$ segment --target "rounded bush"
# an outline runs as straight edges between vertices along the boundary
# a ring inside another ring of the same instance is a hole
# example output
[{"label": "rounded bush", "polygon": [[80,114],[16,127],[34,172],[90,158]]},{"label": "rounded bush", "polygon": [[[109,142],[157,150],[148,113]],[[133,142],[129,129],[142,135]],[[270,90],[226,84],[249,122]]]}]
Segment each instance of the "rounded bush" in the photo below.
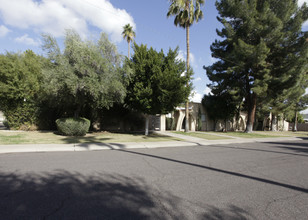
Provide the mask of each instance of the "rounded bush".
[{"label": "rounded bush", "polygon": [[90,125],[90,121],[88,119],[84,118],[62,118],[56,120],[56,123],[58,131],[63,135],[68,136],[84,136],[89,130]]}]

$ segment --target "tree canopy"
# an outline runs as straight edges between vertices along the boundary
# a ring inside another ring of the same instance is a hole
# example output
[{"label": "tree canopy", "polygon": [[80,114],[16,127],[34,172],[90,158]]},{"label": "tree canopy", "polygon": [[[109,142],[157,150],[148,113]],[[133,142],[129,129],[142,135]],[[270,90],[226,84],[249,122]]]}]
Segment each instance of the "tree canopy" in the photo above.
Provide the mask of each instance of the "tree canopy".
[{"label": "tree canopy", "polygon": [[214,94],[223,92],[227,92],[238,99],[244,99],[247,105],[248,117],[246,132],[251,132],[253,125],[257,103],[261,100],[267,100],[267,103],[277,99],[279,94],[286,94],[280,99],[285,100],[290,92],[297,86],[307,73],[307,55],[308,47],[307,43],[308,33],[301,30],[302,25],[308,16],[308,10],[306,5],[298,8],[296,1],[290,0],[222,0],[216,2],[216,6],[219,12],[218,20],[223,24],[222,30],[217,30],[217,35],[223,39],[217,40],[211,45],[212,56],[220,60],[206,68],[208,77],[212,82],[210,85]]},{"label": "tree canopy", "polygon": [[236,113],[236,107],[237,107],[236,103],[233,99],[232,101],[232,96],[226,93],[225,94],[217,95],[211,95],[209,94],[204,96],[202,100],[202,104],[205,108],[209,116],[214,122],[214,130],[216,130],[216,125],[218,120],[223,120],[225,123],[225,129],[227,132],[227,122],[231,120],[232,120]]},{"label": "tree canopy", "polygon": [[123,102],[126,92],[121,67],[121,57],[118,53],[115,46],[110,42],[105,34],[101,35],[100,39],[96,42],[82,40],[76,32],[72,31],[67,31],[65,39],[65,50],[61,52],[55,39],[48,35],[44,35],[44,43],[43,47],[47,54],[50,61],[45,67],[43,71],[44,81],[43,87],[45,92],[44,96],[54,105],[61,106],[68,115],[77,117],[87,109],[97,109],[107,108],[118,102]]},{"label": "tree canopy", "polygon": [[127,64],[131,69],[133,74],[132,74],[130,83],[128,87],[127,96],[127,103],[132,108],[146,114],[164,114],[173,111],[175,107],[186,100],[190,92],[190,86],[185,86],[190,79],[191,73],[186,74],[185,76],[181,76],[184,71],[185,73],[185,63],[177,59],[178,52],[178,48],[174,50],[169,49],[169,50],[166,56],[163,51],[157,52],[153,48],[149,48],[145,45],[140,45],[134,44],[134,54],[131,60],[127,60]]},{"label": "tree canopy", "polygon": [[8,53],[5,55],[0,55],[0,109],[4,114],[10,128],[18,129],[21,126],[26,124],[30,126],[30,125],[35,123],[37,118],[37,107],[38,97],[41,91],[41,87],[42,71],[41,72],[43,58],[36,55],[32,50],[28,50],[23,53]]}]

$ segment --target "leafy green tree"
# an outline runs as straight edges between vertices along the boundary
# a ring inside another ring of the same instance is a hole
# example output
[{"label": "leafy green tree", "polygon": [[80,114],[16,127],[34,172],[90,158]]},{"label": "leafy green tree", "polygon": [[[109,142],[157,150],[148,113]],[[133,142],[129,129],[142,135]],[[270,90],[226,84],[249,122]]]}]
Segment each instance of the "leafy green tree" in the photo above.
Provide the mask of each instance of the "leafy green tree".
[{"label": "leafy green tree", "polygon": [[209,95],[204,95],[204,96],[202,100],[202,104],[205,108],[206,109],[209,116],[214,122],[214,130],[216,130],[216,125],[218,121],[219,120],[223,120],[225,124],[225,131],[227,131],[227,122],[231,120],[232,120],[236,113],[236,104],[232,99],[232,98],[229,94],[213,95]]},{"label": "leafy green tree", "polygon": [[[202,0],[170,0],[170,6],[166,17],[175,16],[174,22],[175,26],[179,26],[185,29],[186,29],[186,44],[187,50],[186,67],[186,71],[189,72],[189,66],[190,46],[190,42],[189,38],[190,36],[189,32],[190,30],[190,26],[192,26],[194,22],[196,22],[200,21],[203,17],[203,13],[201,9],[201,7],[204,3],[206,1]],[[185,132],[189,132],[189,107],[188,100],[186,100],[185,111],[186,122],[185,125]]]},{"label": "leafy green tree", "polygon": [[300,8],[297,7],[296,1],[288,0],[222,0],[216,2],[216,6],[219,12],[218,20],[225,26],[221,31],[217,30],[217,33],[223,40],[217,40],[211,45],[212,56],[221,60],[206,68],[208,77],[212,82],[212,91],[226,91],[234,95],[244,98],[247,105],[248,117],[246,132],[252,132],[257,102],[261,100],[276,100],[274,93],[282,94],[283,90],[286,94],[299,84],[298,83],[307,70],[307,66],[305,63],[307,59],[307,32],[302,32],[301,27],[303,23],[307,18],[308,10],[305,5]]},{"label": "leafy green tree", "polygon": [[70,30],[66,32],[65,43],[65,48],[62,54],[55,39],[48,35],[44,35],[44,48],[50,61],[43,70],[44,82],[43,86],[44,90],[44,96],[51,106],[55,106],[62,111],[63,116],[69,117],[74,116],[74,117],[85,116],[90,110],[93,118],[97,112],[104,108],[108,108],[115,103],[123,102],[126,92],[121,67],[122,58],[118,53],[115,46],[110,42],[105,34],[102,34],[98,42],[87,41],[83,41],[76,32]]},{"label": "leafy green tree", "polygon": [[130,59],[130,42],[134,40],[133,39],[136,35],[134,31],[133,32],[133,28],[130,24],[126,24],[123,28],[123,33],[122,31],[123,38],[127,40],[128,46],[128,59]]},{"label": "leafy green tree", "polygon": [[27,50],[26,52],[18,54],[19,53],[8,53],[5,55],[0,55],[0,108],[7,120],[8,124],[11,129],[18,129],[23,125],[27,127],[37,124],[38,116],[38,96],[40,92],[40,88],[42,75],[41,70],[43,58],[38,56],[31,50]]},{"label": "leafy green tree", "polygon": [[[174,50],[169,49],[169,51],[166,56],[161,49],[159,53],[152,48],[148,49],[146,45],[140,45],[134,44],[134,54],[131,60],[126,60],[128,66],[131,68],[132,72],[131,80],[127,90],[126,102],[131,108],[147,115],[164,114],[173,111],[175,107],[184,102],[190,93],[191,88],[186,86],[190,79],[192,73],[190,72],[184,76],[180,76],[185,70],[185,63],[178,60],[176,58],[178,54],[178,48]],[[146,117],[146,136],[148,133],[148,117]]]}]

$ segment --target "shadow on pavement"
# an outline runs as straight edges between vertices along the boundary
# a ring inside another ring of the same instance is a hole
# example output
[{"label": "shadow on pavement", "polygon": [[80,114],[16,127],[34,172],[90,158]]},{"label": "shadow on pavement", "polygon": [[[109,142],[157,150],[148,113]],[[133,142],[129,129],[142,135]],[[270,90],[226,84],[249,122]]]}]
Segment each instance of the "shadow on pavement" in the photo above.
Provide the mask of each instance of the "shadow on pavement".
[{"label": "shadow on pavement", "polygon": [[185,211],[177,207],[180,199],[165,192],[161,193],[147,185],[142,179],[130,178],[124,176],[100,174],[89,176],[85,176],[79,173],[74,173],[63,171],[59,171],[54,174],[46,173],[42,175],[31,174],[21,175],[4,173],[0,173],[0,219],[43,219],[47,218],[62,219],[140,219],[168,219],[172,214],[171,218],[180,219],[185,218]]},{"label": "shadow on pavement", "polygon": [[248,219],[255,219],[257,218],[253,218],[253,216],[245,210],[236,206],[232,205],[231,205],[223,210],[212,206],[207,207],[207,211],[204,215],[203,213],[202,219],[207,220],[244,220],[248,218],[246,217],[252,217]]},{"label": "shadow on pavement", "polygon": [[55,173],[45,173],[41,175],[32,173],[20,174],[0,173],[0,219],[109,219],[193,219],[208,219],[212,220],[221,219],[245,219],[252,214],[236,206],[230,206],[225,209],[219,209],[214,206],[205,205],[196,211],[194,206],[188,206],[186,201],[165,191],[155,189],[147,184],[142,178],[131,178],[120,175],[113,175],[98,173],[94,175],[86,176],[77,172],[69,172],[60,170]]},{"label": "shadow on pavement", "polygon": [[[308,154],[308,145],[307,141],[308,139],[304,138],[301,138],[305,141],[304,142],[300,141],[302,142],[268,142],[265,144],[271,144],[273,147],[282,149],[296,152],[297,153],[303,153]],[[273,146],[276,145],[278,146]],[[306,156],[308,156],[307,154]]]},{"label": "shadow on pavement", "polygon": [[155,189],[147,184],[140,178],[131,178],[120,175],[113,175],[97,173],[94,175],[86,176],[76,172],[75,173],[60,170],[55,173],[45,173],[42,175],[31,173],[20,175],[16,174],[0,173],[0,219],[105,219],[191,219],[208,219],[212,220],[221,219],[246,219],[245,216],[251,216],[247,211],[235,206],[230,206],[226,210],[206,205],[198,211],[192,210],[194,206],[190,207],[179,198],[165,191]]},{"label": "shadow on pavement", "polygon": [[164,160],[176,163],[178,163],[195,167],[205,169],[212,171],[230,175],[253,180],[265,183],[282,187],[300,192],[308,193],[308,189],[292,185],[279,182],[271,180],[258,177],[256,177],[240,173],[221,169],[216,168],[198,164],[178,160],[159,156],[144,153],[127,150],[119,150],[119,151],[138,155],[143,156]]},{"label": "shadow on pavement", "polygon": [[[206,147],[223,148],[238,150],[254,151],[259,152],[264,152],[273,153],[289,155],[300,156],[308,157],[308,155],[302,154],[294,153],[279,151],[270,150],[258,149],[250,147],[249,148],[245,147],[239,147],[247,144],[237,144],[237,146],[236,147],[232,146],[222,145],[207,145]],[[305,151],[299,151],[297,152],[302,152],[307,153],[307,150],[303,150]],[[284,147],[275,146],[271,146],[275,148],[276,147],[282,148]],[[295,150],[295,149],[290,147],[288,150]],[[264,144],[274,144],[270,142],[266,143]],[[300,149],[302,149],[301,147]]]}]

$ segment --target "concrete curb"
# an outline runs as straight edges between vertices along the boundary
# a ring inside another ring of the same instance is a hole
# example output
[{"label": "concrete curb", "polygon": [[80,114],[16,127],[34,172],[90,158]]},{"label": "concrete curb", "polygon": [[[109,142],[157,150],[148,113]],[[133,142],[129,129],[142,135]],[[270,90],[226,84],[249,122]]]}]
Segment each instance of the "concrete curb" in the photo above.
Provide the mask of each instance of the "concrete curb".
[{"label": "concrete curb", "polygon": [[133,149],[145,149],[162,148],[181,147],[185,147],[213,145],[234,144],[248,143],[259,142],[268,142],[291,141],[298,141],[302,139],[294,137],[280,137],[278,138],[270,138],[238,139],[204,140],[192,141],[188,140],[182,141],[174,141],[152,142],[137,142],[115,143],[91,143],[69,144],[35,144],[13,145],[0,145],[0,154],[11,153],[23,153],[46,152],[82,152],[89,151],[110,150]]}]

